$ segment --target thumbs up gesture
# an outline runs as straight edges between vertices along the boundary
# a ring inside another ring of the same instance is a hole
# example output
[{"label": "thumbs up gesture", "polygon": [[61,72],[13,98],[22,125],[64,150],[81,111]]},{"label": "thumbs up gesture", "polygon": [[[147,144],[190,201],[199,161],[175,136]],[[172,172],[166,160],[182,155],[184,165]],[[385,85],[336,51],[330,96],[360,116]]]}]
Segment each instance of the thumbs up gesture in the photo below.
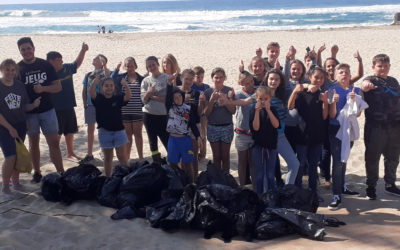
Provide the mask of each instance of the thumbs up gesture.
[{"label": "thumbs up gesture", "polygon": [[349,97],[352,98],[350,99],[354,101],[355,99],[356,94],[355,93],[355,88],[354,86],[352,90],[349,94]]},{"label": "thumbs up gesture", "polygon": [[339,96],[340,98],[339,93],[338,95],[336,91],[334,88],[333,102],[336,103],[339,101]]}]

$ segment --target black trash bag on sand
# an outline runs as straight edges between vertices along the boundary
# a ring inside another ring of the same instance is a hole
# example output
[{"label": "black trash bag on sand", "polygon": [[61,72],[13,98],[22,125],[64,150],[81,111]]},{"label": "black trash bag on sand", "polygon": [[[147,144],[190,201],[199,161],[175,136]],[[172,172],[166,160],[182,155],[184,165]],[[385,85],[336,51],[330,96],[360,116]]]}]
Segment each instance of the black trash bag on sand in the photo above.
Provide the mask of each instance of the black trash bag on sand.
[{"label": "black trash bag on sand", "polygon": [[61,177],[62,176],[57,173],[51,173],[46,175],[43,179],[41,187],[41,193],[45,200],[49,201],[56,202],[62,201],[62,195],[61,197],[62,188]]},{"label": "black trash bag on sand", "polygon": [[212,184],[219,184],[228,186],[232,188],[238,188],[239,186],[233,176],[226,172],[222,170],[216,168],[214,164],[210,161],[209,161],[207,165],[207,170],[200,173],[196,181],[197,186],[201,187],[202,186]]},{"label": "black trash bag on sand", "polygon": [[261,215],[256,226],[256,234],[258,239],[269,239],[289,235],[294,233],[298,233],[309,238],[317,240],[323,240],[324,236],[326,235],[324,227],[325,223],[324,216],[317,214],[296,209],[276,208],[266,208]]},{"label": "black trash bag on sand", "polygon": [[95,199],[100,186],[102,185],[102,179],[98,180],[98,177],[102,174],[94,165],[88,164],[82,164],[80,165],[69,169],[63,173],[61,178],[62,188],[61,196],[63,202],[69,204],[76,200],[86,200]]},{"label": "black trash bag on sand", "polygon": [[262,195],[262,199],[266,207],[271,208],[292,208],[314,213],[317,211],[319,204],[318,197],[317,193],[307,189],[300,188],[294,185],[284,185],[286,186],[275,188],[277,189],[267,191]]}]

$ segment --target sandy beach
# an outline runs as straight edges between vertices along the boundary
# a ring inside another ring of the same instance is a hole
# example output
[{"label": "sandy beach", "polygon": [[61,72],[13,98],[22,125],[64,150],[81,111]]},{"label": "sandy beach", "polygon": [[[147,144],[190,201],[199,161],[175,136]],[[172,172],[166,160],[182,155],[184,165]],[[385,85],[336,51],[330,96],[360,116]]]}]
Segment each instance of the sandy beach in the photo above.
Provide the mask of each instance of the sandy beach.
[{"label": "sandy beach", "polygon": [[[114,213],[114,209],[100,206],[96,201],[78,201],[69,206],[45,201],[40,194],[40,184],[30,184],[31,175],[21,174],[21,183],[26,186],[27,193],[17,193],[13,196],[0,195],[0,249],[175,249],[314,249],[318,248],[331,249],[400,249],[400,198],[384,193],[383,168],[383,160],[380,165],[380,178],[377,190],[378,200],[372,201],[365,198],[365,177],[363,131],[364,115],[359,120],[361,131],[361,139],[355,142],[348,161],[346,181],[354,189],[361,192],[361,197],[345,197],[340,209],[336,211],[327,210],[327,206],[331,199],[331,191],[320,185],[319,190],[325,201],[320,206],[318,213],[336,217],[348,224],[339,228],[327,228],[327,235],[325,241],[319,242],[293,235],[272,240],[247,242],[237,236],[231,243],[225,244],[218,234],[210,240],[205,240],[200,231],[179,231],[172,233],[166,233],[159,229],[154,229],[143,219],[112,221],[109,216]],[[399,37],[400,26],[383,26],[370,28],[350,28],[330,30],[307,30],[267,32],[205,32],[109,34],[47,35],[32,35],[37,57],[45,58],[47,52],[53,50],[59,51],[66,63],[72,62],[78,54],[83,41],[90,45],[85,59],[74,79],[77,104],[76,110],[78,121],[79,131],[75,136],[75,152],[82,157],[86,154],[86,132],[81,94],[83,76],[94,68],[91,64],[93,57],[100,53],[104,54],[108,59],[108,68],[113,70],[118,63],[128,56],[133,56],[137,61],[139,73],[145,74],[144,59],[152,54],[160,58],[170,52],[178,59],[181,69],[189,68],[200,65],[206,70],[204,81],[211,84],[210,72],[215,66],[223,67],[227,73],[226,84],[238,90],[237,78],[240,59],[247,65],[255,54],[255,49],[260,47],[265,51],[268,42],[277,41],[281,47],[281,54],[279,58],[282,65],[290,45],[294,45],[297,50],[297,58],[303,60],[306,46],[318,48],[325,43],[328,49],[322,55],[323,59],[330,56],[330,47],[335,44],[339,45],[338,61],[350,64],[353,74],[357,69],[357,60],[352,56],[358,49],[363,60],[365,76],[372,74],[372,57],[380,52],[390,55],[391,67],[390,75],[400,80],[400,68]],[[17,61],[21,60],[16,42],[21,36],[0,36],[0,59],[12,58]],[[42,172],[45,174],[56,171],[49,157],[48,147],[43,135],[40,142]],[[237,154],[233,143],[231,149],[231,174],[237,177]],[[103,171],[96,131],[94,148],[97,167]],[[149,158],[150,152],[144,128],[144,156]],[[64,159],[64,167],[74,167],[77,163]],[[60,146],[64,155],[66,150],[63,138]],[[211,150],[208,144],[207,159],[212,159]],[[137,158],[136,150],[133,146],[131,157]],[[201,161],[200,170],[205,168],[206,161]],[[161,152],[165,157],[166,151],[160,145]],[[359,87],[361,81],[354,84]],[[0,162],[4,161],[1,153]],[[396,183],[400,185],[399,176]],[[400,176],[400,168],[396,173]]]}]

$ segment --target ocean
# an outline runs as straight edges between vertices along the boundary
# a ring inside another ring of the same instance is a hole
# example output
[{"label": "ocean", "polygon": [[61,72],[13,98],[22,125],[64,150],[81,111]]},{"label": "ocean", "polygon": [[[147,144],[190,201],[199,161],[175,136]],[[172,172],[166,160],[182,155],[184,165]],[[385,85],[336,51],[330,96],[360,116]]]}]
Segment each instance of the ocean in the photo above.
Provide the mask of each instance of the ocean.
[{"label": "ocean", "polygon": [[97,26],[105,26],[106,32],[110,29],[119,33],[155,32],[215,31],[245,31],[312,29],[388,25],[392,23],[394,14],[400,11],[400,0],[329,0],[312,1],[300,0],[269,0],[265,1],[257,0],[178,0],[176,1],[155,1],[107,3],[81,3],[0,5],[0,34],[56,34],[79,33],[92,33],[97,32]]}]

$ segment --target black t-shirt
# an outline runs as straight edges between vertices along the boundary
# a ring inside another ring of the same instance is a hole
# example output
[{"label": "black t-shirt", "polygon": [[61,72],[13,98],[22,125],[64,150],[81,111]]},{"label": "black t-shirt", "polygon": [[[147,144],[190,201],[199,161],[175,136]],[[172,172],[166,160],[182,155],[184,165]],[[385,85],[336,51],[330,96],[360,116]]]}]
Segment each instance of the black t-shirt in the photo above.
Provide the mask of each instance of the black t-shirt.
[{"label": "black t-shirt", "polygon": [[[277,129],[273,127],[267,112],[264,108],[260,110],[260,127],[258,131],[255,131],[253,127],[253,122],[255,115],[255,104],[252,104],[252,107],[250,111],[250,115],[249,124],[253,140],[254,140],[254,145],[269,149],[276,149],[277,145],[277,135],[278,137]],[[271,111],[278,120],[278,113],[274,107],[271,107]]]},{"label": "black t-shirt", "polygon": [[298,93],[295,103],[295,107],[305,124],[304,128],[300,129],[303,133],[298,136],[298,143],[304,145],[315,145],[323,143],[327,131],[326,130],[327,128],[326,123],[323,118],[323,102],[319,100],[320,91],[313,93],[305,91]]},{"label": "black t-shirt", "polygon": [[195,123],[200,123],[200,117],[198,114],[198,108],[200,92],[192,89],[189,93],[190,95],[190,99],[188,100],[185,99],[185,103],[191,106],[191,110],[195,111],[193,113],[195,121]]},{"label": "black t-shirt", "polygon": [[123,95],[115,95],[110,98],[106,98],[103,94],[99,93],[96,95],[96,99],[91,99],[96,109],[96,121],[98,125],[98,128],[103,128],[110,131],[116,131],[123,130],[124,128],[122,121],[121,111],[121,107],[126,105],[128,102],[123,101],[124,97]]},{"label": "black t-shirt", "polygon": [[377,88],[364,93],[364,100],[369,104],[369,108],[365,110],[365,116],[367,122],[376,122],[386,124],[393,123],[397,124],[400,123],[400,86],[398,82],[395,78],[389,76],[385,79],[375,76],[370,76],[364,79],[371,81]]},{"label": "black t-shirt", "polygon": [[41,97],[40,106],[36,108],[28,113],[42,113],[47,111],[53,108],[53,106],[51,98],[51,94],[46,92],[38,94],[34,91],[34,86],[37,82],[44,86],[48,86],[52,84],[53,81],[58,79],[56,72],[52,65],[48,62],[40,58],[36,58],[34,63],[30,64],[27,64],[21,60],[18,64],[19,68],[19,78],[25,85],[30,101],[30,103],[40,96]]}]

